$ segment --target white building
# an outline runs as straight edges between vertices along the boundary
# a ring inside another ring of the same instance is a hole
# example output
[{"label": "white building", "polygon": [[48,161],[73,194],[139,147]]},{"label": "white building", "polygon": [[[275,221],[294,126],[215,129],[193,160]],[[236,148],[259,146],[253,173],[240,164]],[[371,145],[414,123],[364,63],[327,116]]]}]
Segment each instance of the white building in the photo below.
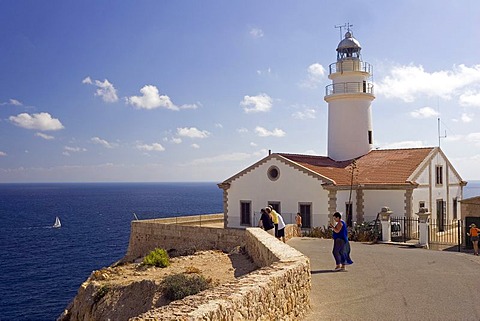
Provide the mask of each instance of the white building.
[{"label": "white building", "polygon": [[421,207],[427,207],[439,224],[461,216],[459,202],[463,196],[464,182],[439,147],[383,150],[373,150],[373,134],[371,116],[371,103],[374,99],[372,78],[372,66],[361,60],[361,46],[349,30],[337,48],[337,61],[329,66],[329,76],[333,83],[327,86],[325,100],[328,104],[328,156],[299,155],[280,153],[271,154],[219,184],[224,194],[225,227],[239,228],[258,225],[260,208],[270,204],[282,214],[287,223],[292,223],[297,212],[301,212],[304,228],[327,225],[335,211],[344,212],[347,223],[368,221],[374,219],[383,206],[388,206],[396,216],[414,217]]}]

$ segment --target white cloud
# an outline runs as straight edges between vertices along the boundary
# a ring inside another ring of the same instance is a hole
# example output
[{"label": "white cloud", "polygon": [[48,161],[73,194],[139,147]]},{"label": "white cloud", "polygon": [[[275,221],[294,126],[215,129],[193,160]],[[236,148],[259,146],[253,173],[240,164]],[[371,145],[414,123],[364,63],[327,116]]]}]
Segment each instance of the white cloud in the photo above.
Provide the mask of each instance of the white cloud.
[{"label": "white cloud", "polygon": [[466,113],[462,113],[461,117],[461,121],[464,123],[468,123],[473,121],[473,119],[472,115],[470,115]]},{"label": "white cloud", "polygon": [[314,63],[309,66],[307,70],[307,79],[306,79],[299,85],[302,87],[315,89],[325,78],[326,71],[322,64],[316,63]]},{"label": "white cloud", "polygon": [[220,123],[216,123],[214,126],[217,128],[223,128],[223,125]]},{"label": "white cloud", "polygon": [[87,149],[79,147],[75,147],[65,146],[64,149],[65,150],[69,152],[83,152],[87,151]]},{"label": "white cloud", "polygon": [[95,93],[95,96],[100,96],[104,102],[111,103],[118,101],[117,91],[116,90],[112,84],[106,79],[103,82],[96,79],[94,83],[90,77],[87,77],[81,81],[84,84],[94,85],[98,88],[97,89]]},{"label": "white cloud", "polygon": [[264,33],[262,29],[258,28],[251,28],[249,33],[250,33],[251,36],[256,39],[259,38],[263,37],[264,35]]},{"label": "white cloud", "polygon": [[85,84],[93,84],[93,83],[90,77],[88,75],[86,78],[82,80],[82,83]]},{"label": "white cloud", "polygon": [[471,142],[478,146],[480,146],[480,132],[475,132],[477,133],[471,133],[465,136],[466,140],[466,141]]},{"label": "white cloud", "polygon": [[91,140],[94,144],[98,144],[110,149],[111,149],[117,146],[117,144],[113,143],[111,143],[105,140],[98,137],[92,137]]},{"label": "white cloud", "polygon": [[177,128],[177,133],[179,136],[193,138],[206,138],[211,135],[210,134],[208,131],[204,130],[200,130],[194,127],[190,127],[192,128]]},{"label": "white cloud", "polygon": [[272,71],[270,67],[269,67],[265,70],[258,70],[256,71],[258,75],[271,75],[272,73]]},{"label": "white cloud", "polygon": [[262,93],[256,96],[247,96],[249,95],[244,96],[244,98],[240,103],[246,113],[265,112],[269,111],[272,107],[272,98],[266,94]]},{"label": "white cloud", "polygon": [[292,114],[292,117],[296,119],[304,120],[309,119],[315,119],[316,117],[316,111],[312,108],[308,108],[303,111],[298,111]]},{"label": "white cloud", "polygon": [[159,143],[154,143],[149,145],[147,144],[138,144],[136,147],[137,149],[147,151],[156,151],[160,152],[165,151],[165,148]]},{"label": "white cloud", "polygon": [[384,145],[383,147],[382,145],[382,149],[392,149],[411,148],[415,148],[424,147],[424,145],[422,141],[403,141],[399,142],[396,142]]},{"label": "white cloud", "polygon": [[195,149],[199,149],[200,147],[200,145],[193,143],[195,144],[191,144],[191,147]]},{"label": "white cloud", "polygon": [[[480,65],[469,67],[462,64],[451,69],[453,70],[443,70],[430,73],[425,71],[422,65],[417,66],[413,65],[393,67],[389,72],[391,73],[375,84],[375,92],[388,98],[399,98],[406,102],[412,102],[422,95],[451,99],[453,96],[460,95],[460,91],[471,85],[477,84],[480,80]],[[463,97],[463,102],[469,105],[471,99],[468,95]]]},{"label": "white cloud", "polygon": [[39,132],[35,133],[35,136],[40,137],[46,140],[53,140],[54,138],[54,136],[49,135]]},{"label": "white cloud", "polygon": [[480,107],[480,92],[476,92],[469,90],[460,95],[459,100],[460,105],[463,106]]},{"label": "white cloud", "polygon": [[179,144],[182,143],[182,139],[177,137],[173,137],[171,140],[171,142],[175,144]]},{"label": "white cloud", "polygon": [[157,87],[152,85],[146,85],[140,89],[142,96],[135,96],[127,97],[126,100],[127,104],[133,105],[135,107],[139,109],[147,109],[166,108],[172,110],[177,111],[181,109],[197,109],[200,103],[196,104],[185,104],[181,106],[175,105],[171,100],[169,96],[165,95],[160,95]]},{"label": "white cloud", "polygon": [[243,128],[238,128],[237,131],[238,133],[243,134],[247,133],[250,131],[246,128],[242,127]]},{"label": "white cloud", "polygon": [[236,152],[238,153],[224,154],[223,154],[211,157],[202,158],[196,159],[189,163],[188,165],[197,165],[208,164],[224,162],[241,161],[248,159],[253,155],[246,153]]},{"label": "white cloud", "polygon": [[9,99],[9,101],[8,102],[0,103],[0,106],[5,105],[24,106],[23,105],[20,101],[19,101],[15,99]]},{"label": "white cloud", "polygon": [[75,147],[65,146],[62,154],[66,156],[71,156],[71,152],[72,153],[86,152],[87,150],[87,149],[79,147]]},{"label": "white cloud", "polygon": [[411,116],[414,118],[424,119],[425,118],[430,118],[435,117],[440,115],[439,113],[432,108],[430,107],[424,107],[410,112],[410,116]]},{"label": "white cloud", "polygon": [[277,137],[282,137],[286,135],[286,134],[283,130],[276,128],[274,130],[270,131],[262,127],[258,126],[255,129],[256,134],[260,137],[266,137],[270,136]]},{"label": "white cloud", "polygon": [[0,151],[0,157],[8,156],[6,155],[8,154],[2,151]]},{"label": "white cloud", "polygon": [[250,142],[250,146],[255,147],[259,146],[254,142]]},{"label": "white cloud", "polygon": [[63,129],[64,127],[58,119],[52,118],[50,114],[44,112],[42,113],[37,113],[31,115],[27,113],[22,113],[16,116],[10,116],[9,119],[14,125],[24,128],[28,129],[32,129],[44,131],[53,131]]}]

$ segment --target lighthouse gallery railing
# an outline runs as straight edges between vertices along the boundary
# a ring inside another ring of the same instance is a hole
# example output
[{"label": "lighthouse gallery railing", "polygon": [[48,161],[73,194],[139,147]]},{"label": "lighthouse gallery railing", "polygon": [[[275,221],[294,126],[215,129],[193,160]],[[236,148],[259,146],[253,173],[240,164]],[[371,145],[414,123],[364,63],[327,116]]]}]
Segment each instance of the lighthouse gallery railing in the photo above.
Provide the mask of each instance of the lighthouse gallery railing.
[{"label": "lighthouse gallery railing", "polygon": [[359,71],[369,73],[371,76],[373,73],[373,66],[367,62],[365,62],[355,59],[350,59],[346,58],[348,59],[338,61],[329,65],[329,70],[330,74],[336,73],[340,73],[354,71]]},{"label": "lighthouse gallery railing", "polygon": [[362,82],[343,82],[345,83],[341,83],[331,84],[327,86],[326,87],[326,95],[349,93],[362,93],[373,94],[373,87],[374,87],[372,83]]}]

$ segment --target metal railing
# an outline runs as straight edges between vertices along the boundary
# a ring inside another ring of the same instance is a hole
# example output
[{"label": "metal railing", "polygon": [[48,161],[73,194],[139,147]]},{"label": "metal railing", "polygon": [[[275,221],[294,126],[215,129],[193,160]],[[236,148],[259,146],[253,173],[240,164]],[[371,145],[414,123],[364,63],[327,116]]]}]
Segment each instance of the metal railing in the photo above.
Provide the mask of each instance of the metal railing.
[{"label": "metal railing", "polygon": [[447,222],[435,220],[431,220],[429,226],[429,243],[448,245],[458,245],[458,251],[460,251],[460,247],[462,243],[463,233],[462,235],[463,230],[462,225],[463,225],[461,220],[454,220],[450,222]]},{"label": "metal railing", "polygon": [[391,237],[392,241],[405,242],[412,239],[419,239],[419,222],[418,218],[400,217],[391,217]]},{"label": "metal railing", "polygon": [[339,73],[351,71],[358,71],[365,72],[371,74],[373,74],[373,66],[370,64],[366,62],[360,61],[358,60],[348,59],[346,60],[338,61],[329,65],[329,70],[330,74],[339,72]]},{"label": "metal railing", "polygon": [[326,96],[334,94],[356,93],[360,93],[373,94],[373,89],[374,85],[369,82],[345,82],[343,83],[337,83],[326,86]]}]

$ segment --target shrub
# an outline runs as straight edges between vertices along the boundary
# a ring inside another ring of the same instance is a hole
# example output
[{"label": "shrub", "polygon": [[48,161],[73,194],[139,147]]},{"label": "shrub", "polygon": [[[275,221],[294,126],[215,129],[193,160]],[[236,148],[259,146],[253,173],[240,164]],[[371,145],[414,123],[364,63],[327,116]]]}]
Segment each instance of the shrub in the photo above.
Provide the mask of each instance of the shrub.
[{"label": "shrub", "polygon": [[95,294],[93,298],[93,300],[95,304],[97,303],[109,292],[110,288],[108,285],[103,285]]},{"label": "shrub", "polygon": [[328,227],[322,226],[324,227],[314,227],[312,228],[304,234],[307,237],[313,237],[330,239],[333,237],[332,234],[332,229],[326,228]]},{"label": "shrub", "polygon": [[372,224],[373,223],[363,222],[365,223],[358,224],[353,227],[354,228],[349,228],[349,240],[353,241],[366,242],[370,242],[377,241],[380,233],[379,230],[376,225]]},{"label": "shrub", "polygon": [[[357,224],[353,227],[348,227],[348,239],[351,241],[368,242],[372,242],[377,241],[380,233],[378,227],[372,223],[365,222],[360,224]],[[313,237],[329,239],[333,238],[333,233],[331,229],[324,226],[322,227],[315,227],[306,232],[305,236],[309,237]]]},{"label": "shrub", "polygon": [[164,293],[166,297],[171,301],[183,299],[185,297],[191,295],[196,294],[208,288],[210,283],[201,275],[195,274],[190,275],[182,274],[173,274],[175,275],[170,275],[164,278],[162,285],[164,289]]},{"label": "shrub", "polygon": [[164,249],[156,248],[156,249],[152,251],[144,258],[143,263],[145,265],[152,265],[158,267],[165,267],[169,265],[169,257],[167,253]]}]

